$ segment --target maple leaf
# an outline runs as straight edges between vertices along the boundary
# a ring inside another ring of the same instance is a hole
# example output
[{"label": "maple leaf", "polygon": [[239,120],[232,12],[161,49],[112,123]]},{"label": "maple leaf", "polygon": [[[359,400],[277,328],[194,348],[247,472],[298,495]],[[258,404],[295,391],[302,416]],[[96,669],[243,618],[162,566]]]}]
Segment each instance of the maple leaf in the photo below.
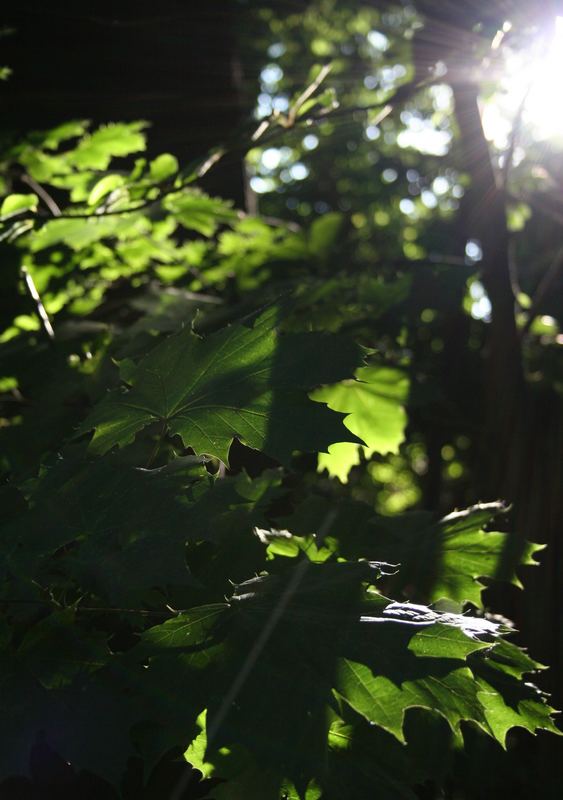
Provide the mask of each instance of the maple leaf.
[{"label": "maple leaf", "polygon": [[342,438],[357,442],[357,438],[341,426],[341,416],[322,405],[309,401],[306,390],[352,373],[361,358],[359,348],[343,337],[313,333],[281,335],[277,328],[278,311],[274,308],[266,312],[250,327],[238,324],[223,329],[202,341],[187,328],[162,342],[136,365],[126,361],[122,366],[121,374],[129,389],[113,392],[96,407],[81,427],[82,432],[96,429],[90,447],[94,453],[103,453],[115,445],[125,446],[147,425],[158,421],[172,434],[180,435],[185,445],[227,463],[230,446],[235,436],[252,448],[261,450],[281,462],[288,463],[294,450],[320,451]]}]

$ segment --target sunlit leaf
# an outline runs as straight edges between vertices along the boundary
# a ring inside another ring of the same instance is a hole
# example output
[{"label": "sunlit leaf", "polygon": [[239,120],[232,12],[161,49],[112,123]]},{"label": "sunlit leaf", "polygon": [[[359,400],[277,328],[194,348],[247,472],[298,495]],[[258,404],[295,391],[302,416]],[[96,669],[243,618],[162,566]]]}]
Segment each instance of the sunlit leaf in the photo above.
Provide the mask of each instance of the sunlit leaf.
[{"label": "sunlit leaf", "polygon": [[[487,733],[503,741],[506,730],[519,724],[533,731],[538,728],[552,729],[548,708],[542,697],[521,686],[517,678],[503,671],[504,692],[514,694],[512,717],[505,714],[501,727],[490,723],[492,713],[480,675],[488,669],[490,653],[503,644],[498,623],[462,615],[442,614],[422,606],[394,603],[364,586],[378,580],[379,572],[366,564],[299,565],[285,575],[254,578],[237,587],[228,609],[201,609],[198,618],[208,618],[211,610],[215,622],[198,634],[203,647],[225,648],[207,712],[205,730],[200,717],[200,731],[188,751],[197,766],[225,778],[225,752],[236,744],[282,784],[285,775],[300,787],[308,784],[313,776],[324,782],[323,768],[330,742],[329,712],[335,694],[364,718],[404,742],[405,713],[412,707],[440,713],[458,736],[462,720],[473,720]],[[155,663],[183,646],[203,664],[203,650],[194,648],[190,615],[166,623],[150,635],[156,645],[151,658]],[[236,675],[245,668],[253,643],[264,629],[270,631],[250,663],[247,680],[238,684]],[[234,681],[238,688],[229,706],[222,704]],[[262,735],[266,721],[276,735],[271,739]],[[214,741],[205,741],[211,729]],[[160,628],[163,636],[153,638]]]},{"label": "sunlit leaf", "polygon": [[200,453],[216,456],[226,463],[230,446],[235,437],[283,462],[287,462],[294,450],[323,450],[335,439],[343,438],[339,416],[321,405],[308,400],[305,389],[331,379],[331,375],[350,373],[360,357],[357,349],[346,339],[314,335],[282,336],[277,329],[275,312],[267,312],[251,328],[238,324],[223,330],[202,341],[187,329],[164,341],[136,365],[122,365],[122,378],[132,388],[119,392],[114,392],[95,409],[82,427],[83,431],[96,429],[91,445],[92,452],[103,453],[116,444],[122,446],[132,441],[136,433],[152,422],[158,422],[172,433],[180,435],[185,445]]},{"label": "sunlit leaf", "polygon": [[175,215],[176,219],[186,228],[196,231],[204,236],[212,236],[221,225],[234,222],[238,217],[227,202],[217,198],[213,198],[195,189],[191,189],[168,195],[163,202],[164,207]]},{"label": "sunlit leaf", "polygon": [[166,153],[158,156],[157,158],[150,162],[150,176],[153,181],[160,183],[178,172],[179,167],[177,159],[173,155]]},{"label": "sunlit leaf", "polygon": [[7,196],[3,201],[0,207],[0,222],[3,222],[26,211],[33,211],[37,210],[38,202],[38,197],[34,194],[13,194]]},{"label": "sunlit leaf", "polygon": [[104,197],[117,188],[123,186],[124,182],[123,177],[119,175],[114,174],[105,176],[97,182],[90,192],[87,201],[89,205],[97,205]]},{"label": "sunlit leaf", "polygon": [[[407,398],[409,382],[404,372],[393,368],[381,366],[361,367],[356,373],[356,381],[346,381],[337,385],[320,388],[311,395],[313,399],[326,402],[330,408],[348,414],[345,420],[346,427],[364,441],[367,447],[363,449],[366,454],[396,452],[403,440],[407,419],[404,407]],[[359,446],[349,443],[338,443],[330,446],[328,454],[320,454],[318,464],[319,470],[327,469],[330,475],[338,477],[342,482],[346,482],[350,469],[359,462]]]},{"label": "sunlit leaf", "polygon": [[125,156],[145,149],[145,137],[142,131],[146,125],[140,121],[130,123],[114,123],[103,126],[81,140],[76,150],[69,154],[68,161],[73,165],[82,169],[86,168],[103,170],[107,168],[112,157],[119,156]]}]

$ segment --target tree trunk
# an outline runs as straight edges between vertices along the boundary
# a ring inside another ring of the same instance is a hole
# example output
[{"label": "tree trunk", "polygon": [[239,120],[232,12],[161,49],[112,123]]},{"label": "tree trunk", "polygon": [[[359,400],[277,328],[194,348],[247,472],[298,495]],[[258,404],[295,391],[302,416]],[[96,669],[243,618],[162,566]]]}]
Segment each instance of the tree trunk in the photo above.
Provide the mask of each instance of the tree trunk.
[{"label": "tree trunk", "polygon": [[466,169],[471,178],[470,215],[467,222],[467,238],[480,239],[483,251],[482,278],[491,302],[492,314],[484,355],[483,397],[485,417],[479,450],[482,469],[481,490],[483,499],[501,498],[514,505],[507,556],[521,551],[525,539],[545,543],[548,549],[542,554],[540,567],[526,573],[526,594],[509,593],[509,614],[513,617],[534,657],[551,665],[545,684],[556,695],[555,702],[562,703],[561,687],[557,685],[557,674],[563,662],[563,627],[560,607],[563,584],[561,542],[563,511],[562,479],[563,423],[561,398],[549,387],[535,387],[524,379],[522,340],[516,325],[510,275],[509,241],[503,192],[497,187],[489,150],[482,128],[475,85],[453,84],[456,114],[466,157]]}]

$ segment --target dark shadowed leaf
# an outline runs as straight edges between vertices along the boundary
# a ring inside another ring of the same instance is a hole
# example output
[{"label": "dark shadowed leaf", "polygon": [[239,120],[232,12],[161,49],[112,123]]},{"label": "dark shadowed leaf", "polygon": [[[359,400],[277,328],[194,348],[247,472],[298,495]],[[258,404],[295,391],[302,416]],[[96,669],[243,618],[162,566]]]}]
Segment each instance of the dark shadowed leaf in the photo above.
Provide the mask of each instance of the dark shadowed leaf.
[{"label": "dark shadowed leaf", "polygon": [[173,434],[180,435],[185,445],[200,453],[216,456],[226,464],[231,443],[236,436],[252,448],[261,450],[282,462],[288,462],[294,450],[324,450],[331,442],[351,436],[342,428],[339,416],[322,405],[310,402],[304,389],[329,380],[336,374],[350,374],[360,358],[359,350],[345,338],[311,335],[311,341],[300,334],[295,344],[290,334],[283,336],[277,331],[276,314],[274,309],[261,316],[252,328],[237,324],[224,329],[202,341],[186,329],[162,342],[135,366],[129,363],[122,366],[122,377],[131,388],[113,393],[95,408],[82,427],[83,432],[96,428],[90,449],[96,453],[103,453],[115,445],[125,446],[148,424],[158,421]]}]

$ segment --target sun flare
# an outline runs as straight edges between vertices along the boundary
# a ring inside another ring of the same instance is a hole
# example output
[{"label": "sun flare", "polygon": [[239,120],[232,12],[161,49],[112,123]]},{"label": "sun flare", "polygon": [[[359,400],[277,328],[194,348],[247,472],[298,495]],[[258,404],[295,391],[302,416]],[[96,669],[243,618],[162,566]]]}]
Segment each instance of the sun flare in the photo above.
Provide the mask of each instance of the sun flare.
[{"label": "sun flare", "polygon": [[[522,121],[536,141],[563,138],[563,17],[557,17],[549,34],[538,37],[525,52],[510,52],[506,55],[504,76],[500,83],[500,91],[495,100],[484,109],[483,122],[487,138],[500,147],[506,147],[510,138],[511,130],[521,107]],[[510,28],[505,25],[505,32]]]}]

